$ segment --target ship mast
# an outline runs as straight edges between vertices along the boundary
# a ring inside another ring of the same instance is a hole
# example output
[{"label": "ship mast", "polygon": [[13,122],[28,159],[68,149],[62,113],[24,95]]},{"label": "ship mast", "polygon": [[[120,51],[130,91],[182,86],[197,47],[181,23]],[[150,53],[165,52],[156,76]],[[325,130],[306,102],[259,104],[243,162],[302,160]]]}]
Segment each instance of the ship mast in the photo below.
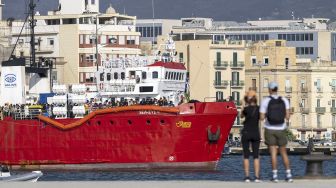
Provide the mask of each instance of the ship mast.
[{"label": "ship mast", "polygon": [[30,56],[31,54],[30,61],[30,65],[34,65],[32,64],[36,63],[36,59],[35,42],[35,29],[34,31],[36,24],[36,20],[34,19],[36,3],[35,5],[34,0],[30,0],[29,7],[29,12],[30,18],[29,22],[30,26],[30,35],[31,39],[30,41],[31,51]]}]

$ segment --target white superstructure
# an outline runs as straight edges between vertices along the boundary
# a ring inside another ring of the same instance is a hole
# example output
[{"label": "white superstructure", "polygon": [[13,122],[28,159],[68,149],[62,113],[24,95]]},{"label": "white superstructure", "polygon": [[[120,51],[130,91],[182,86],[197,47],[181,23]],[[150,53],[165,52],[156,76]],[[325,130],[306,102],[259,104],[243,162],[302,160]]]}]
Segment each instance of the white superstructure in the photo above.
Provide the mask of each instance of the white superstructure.
[{"label": "white superstructure", "polygon": [[159,99],[164,97],[169,101],[171,101],[176,105],[184,94],[186,85],[187,71],[183,63],[177,62],[175,60],[175,44],[170,37],[164,46],[164,51],[157,51],[157,56],[154,57],[154,64],[150,58],[142,58],[140,57],[105,60],[103,63],[103,67],[99,69],[96,74],[97,84],[98,90],[100,95],[103,100],[115,100],[128,99],[141,100],[149,97]]}]

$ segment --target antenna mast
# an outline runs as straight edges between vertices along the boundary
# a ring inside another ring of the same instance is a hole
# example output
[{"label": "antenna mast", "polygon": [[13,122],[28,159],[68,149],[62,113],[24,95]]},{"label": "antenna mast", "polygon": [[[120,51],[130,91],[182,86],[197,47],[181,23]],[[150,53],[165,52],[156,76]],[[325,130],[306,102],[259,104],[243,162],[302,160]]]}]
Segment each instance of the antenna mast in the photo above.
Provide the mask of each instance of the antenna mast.
[{"label": "antenna mast", "polygon": [[152,0],[152,14],[153,24],[152,28],[153,26],[152,31],[153,29],[152,36],[153,34],[152,39],[152,49],[153,49],[155,41],[155,22],[154,24],[155,20],[155,13],[154,0]]},{"label": "antenna mast", "polygon": [[30,32],[31,40],[30,39],[31,52],[30,65],[34,65],[32,64],[36,63],[36,59],[35,44],[35,34],[34,30],[36,25],[36,21],[34,17],[35,13],[35,9],[36,5],[34,2],[34,0],[30,0],[29,7],[29,11],[30,19],[29,21],[31,33]]}]

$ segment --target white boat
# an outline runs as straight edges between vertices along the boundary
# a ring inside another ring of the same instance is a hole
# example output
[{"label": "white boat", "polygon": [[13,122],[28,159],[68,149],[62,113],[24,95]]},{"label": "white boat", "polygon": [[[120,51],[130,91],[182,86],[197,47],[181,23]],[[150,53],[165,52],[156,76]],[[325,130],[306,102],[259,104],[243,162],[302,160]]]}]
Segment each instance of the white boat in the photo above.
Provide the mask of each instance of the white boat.
[{"label": "white boat", "polygon": [[107,59],[101,63],[103,64],[95,74],[98,92],[103,102],[106,101],[115,101],[130,100],[140,102],[145,99],[150,98],[156,100],[164,99],[172,105],[178,105],[178,104],[184,96],[187,80],[187,71],[183,63],[176,60],[175,44],[170,35],[161,49],[158,50],[154,56],[148,57],[135,57],[127,58]]},{"label": "white boat", "polygon": [[35,182],[44,174],[40,171],[33,171],[29,173],[18,174],[12,175],[9,170],[7,166],[1,166],[0,164],[0,181],[10,182],[13,181],[24,181]]}]

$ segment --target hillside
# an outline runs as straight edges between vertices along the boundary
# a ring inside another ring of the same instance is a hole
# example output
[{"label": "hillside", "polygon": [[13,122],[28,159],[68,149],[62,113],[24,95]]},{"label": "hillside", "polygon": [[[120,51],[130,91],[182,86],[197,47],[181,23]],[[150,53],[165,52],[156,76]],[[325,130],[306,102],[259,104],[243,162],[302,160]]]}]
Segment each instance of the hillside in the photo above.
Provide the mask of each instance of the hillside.
[{"label": "hillside", "polygon": [[[291,19],[292,11],[294,12],[295,16],[300,18],[305,17],[325,17],[334,20],[336,19],[336,0],[155,0],[155,18],[167,18],[178,19],[182,17],[189,17],[193,16],[202,17],[210,17],[216,20],[230,20],[241,21],[254,20],[259,18],[268,19]],[[137,16],[139,18],[152,18],[151,0],[101,0],[100,10],[104,12],[110,3],[121,13],[125,12],[129,15]],[[18,18],[23,18],[25,14],[25,4],[27,4],[28,0],[4,0],[5,6],[3,11],[4,15],[4,19],[11,17]],[[51,10],[56,8],[58,4],[58,0],[39,0],[37,8],[42,14],[46,14],[47,10]]]}]

